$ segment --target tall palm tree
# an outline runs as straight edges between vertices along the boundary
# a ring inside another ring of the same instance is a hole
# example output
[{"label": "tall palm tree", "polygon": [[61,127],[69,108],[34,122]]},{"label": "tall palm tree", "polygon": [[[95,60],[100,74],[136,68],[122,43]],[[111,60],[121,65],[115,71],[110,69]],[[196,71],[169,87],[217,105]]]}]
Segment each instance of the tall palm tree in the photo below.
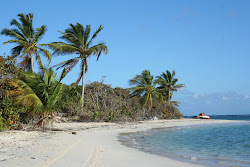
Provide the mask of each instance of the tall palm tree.
[{"label": "tall palm tree", "polygon": [[28,107],[28,112],[32,112],[37,114],[41,116],[41,121],[46,120],[51,113],[52,113],[55,108],[56,105],[62,97],[64,93],[63,88],[64,90],[64,85],[60,83],[61,81],[65,76],[65,69],[61,75],[59,80],[58,80],[54,71],[50,68],[51,69],[46,69],[41,73],[37,74],[29,72],[24,73],[24,77],[20,79],[18,79],[10,81],[10,85],[14,87],[14,89],[7,92],[10,96],[14,97],[14,104],[17,105],[21,106]]},{"label": "tall palm tree", "polygon": [[2,44],[13,43],[17,45],[15,47],[11,49],[12,58],[14,58],[18,56],[22,59],[21,64],[21,66],[25,67],[26,69],[31,70],[34,74],[34,55],[39,64],[40,68],[43,69],[43,64],[40,55],[40,53],[44,55],[50,62],[51,60],[51,55],[47,50],[40,47],[39,47],[38,43],[45,33],[46,31],[46,27],[47,26],[43,25],[39,28],[34,29],[33,26],[33,14],[18,14],[18,15],[20,22],[19,22],[15,19],[13,19],[10,23],[10,25],[17,27],[13,29],[4,28],[1,32],[2,35],[5,35],[11,37],[12,39],[5,42]]},{"label": "tall palm tree", "polygon": [[103,51],[106,55],[107,53],[107,47],[104,42],[103,44],[102,42],[92,46],[92,43],[99,33],[103,28],[102,24],[93,34],[91,38],[90,37],[91,27],[92,26],[88,25],[84,27],[79,23],[75,24],[77,25],[70,24],[70,27],[63,32],[59,31],[62,35],[60,38],[66,41],[68,43],[60,42],[55,42],[47,44],[43,44],[49,47],[51,49],[55,51],[54,54],[56,53],[60,55],[71,54],[76,53],[74,54],[78,55],[66,61],[60,63],[56,65],[54,65],[58,67],[57,69],[64,67],[66,67],[66,71],[67,73],[72,70],[73,67],[79,62],[81,62],[81,72],[79,77],[76,82],[76,86],[80,81],[82,78],[82,96],[81,103],[82,101],[82,106],[83,108],[84,96],[84,88],[85,74],[87,71],[88,67],[87,62],[87,58],[88,58],[92,55],[98,56],[97,57],[97,62],[98,60],[100,55]]},{"label": "tall palm tree", "polygon": [[[165,74],[163,71],[161,76],[157,76],[157,81],[160,86],[157,88],[162,94],[164,98],[169,104],[171,103],[170,101],[172,97],[174,91],[176,91],[180,88],[186,86],[183,84],[177,84],[178,80],[179,79],[175,78],[175,72],[173,69],[172,73],[169,71],[167,69]],[[178,106],[178,102],[173,101],[175,102],[172,103]]]},{"label": "tall palm tree", "polygon": [[162,96],[156,90],[156,86],[158,83],[158,81],[153,79],[155,78],[151,75],[149,70],[144,70],[141,75],[136,75],[136,77],[130,80],[130,85],[135,85],[135,86],[130,88],[132,97],[137,96],[137,97],[140,96],[142,97],[141,104],[144,108],[146,105],[147,104],[149,104],[149,110],[151,110],[153,106],[153,98],[159,98]]}]

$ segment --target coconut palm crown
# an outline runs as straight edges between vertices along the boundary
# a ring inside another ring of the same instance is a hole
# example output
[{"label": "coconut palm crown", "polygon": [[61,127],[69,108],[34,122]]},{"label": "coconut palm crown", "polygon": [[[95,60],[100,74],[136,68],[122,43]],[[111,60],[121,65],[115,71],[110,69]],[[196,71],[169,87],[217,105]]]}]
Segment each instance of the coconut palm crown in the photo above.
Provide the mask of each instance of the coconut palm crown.
[{"label": "coconut palm crown", "polygon": [[82,105],[83,107],[84,95],[84,86],[85,74],[88,70],[87,59],[88,58],[92,55],[98,56],[97,57],[97,62],[101,53],[103,53],[107,54],[108,50],[106,44],[102,42],[95,45],[92,45],[93,40],[94,40],[103,28],[102,24],[96,31],[95,31],[91,37],[90,36],[91,28],[90,24],[85,27],[84,27],[79,23],[75,24],[77,25],[70,24],[69,28],[64,31],[66,32],[59,31],[62,35],[60,38],[66,41],[68,43],[62,42],[54,42],[47,44],[43,44],[49,47],[51,49],[55,51],[54,54],[63,55],[72,54],[76,54],[77,55],[66,61],[60,63],[56,65],[57,69],[64,67],[65,67],[67,73],[72,70],[75,65],[79,62],[81,63],[81,71],[75,85],[79,85],[78,84],[82,78]]},{"label": "coconut palm crown", "polygon": [[157,88],[159,92],[163,95],[165,101],[166,99],[169,104],[172,97],[173,93],[173,92],[178,90],[180,88],[186,86],[183,84],[177,84],[178,80],[178,78],[175,78],[175,72],[173,69],[172,73],[169,71],[167,69],[165,74],[163,71],[161,76],[157,76],[157,81],[160,86],[158,87]]},{"label": "coconut palm crown", "polygon": [[12,96],[14,100],[14,104],[21,106],[28,107],[27,112],[33,113],[39,116],[43,126],[46,121],[48,117],[53,115],[52,113],[55,109],[57,104],[65,93],[64,89],[64,85],[60,82],[65,76],[65,69],[59,78],[57,78],[56,74],[50,67],[49,69],[45,69],[41,72],[37,74],[29,71],[24,73],[23,77],[19,79],[12,80],[8,83],[15,89],[8,91],[8,95]]},{"label": "coconut palm crown", "polygon": [[11,29],[5,28],[1,31],[1,34],[7,36],[11,37],[12,39],[5,42],[2,44],[13,43],[17,45],[15,47],[11,49],[12,58],[17,58],[15,57],[20,56],[21,60],[21,66],[27,68],[25,69],[31,70],[34,74],[34,56],[36,57],[35,58],[38,62],[41,69],[43,69],[43,64],[41,59],[40,54],[43,54],[50,62],[51,60],[51,54],[45,49],[41,48],[38,44],[38,43],[44,35],[46,31],[46,27],[47,26],[43,25],[39,28],[34,29],[33,26],[33,14],[18,14],[19,19],[19,23],[16,19],[13,19],[10,23],[11,26],[15,26],[16,28]]},{"label": "coconut palm crown", "polygon": [[153,79],[155,78],[151,75],[149,70],[144,70],[141,75],[137,75],[132,79],[129,81],[130,85],[135,85],[135,86],[130,88],[131,92],[131,97],[140,96],[142,97],[141,102],[142,107],[145,107],[147,103],[149,106],[149,110],[151,110],[153,106],[153,99],[156,98],[161,98],[161,96],[159,92],[157,92],[156,87],[156,86],[158,83],[158,81]]}]

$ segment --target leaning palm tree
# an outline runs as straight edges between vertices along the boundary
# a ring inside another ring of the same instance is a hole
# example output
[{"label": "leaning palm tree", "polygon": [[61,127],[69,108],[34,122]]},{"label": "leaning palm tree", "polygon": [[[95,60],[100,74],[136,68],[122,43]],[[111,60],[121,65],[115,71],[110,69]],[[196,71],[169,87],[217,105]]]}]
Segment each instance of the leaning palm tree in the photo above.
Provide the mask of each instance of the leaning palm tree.
[{"label": "leaning palm tree", "polygon": [[166,73],[163,72],[161,76],[157,76],[157,82],[158,82],[160,86],[157,88],[161,93],[166,101],[170,104],[172,104],[178,106],[178,103],[180,102],[174,101],[170,101],[173,95],[173,92],[178,90],[180,88],[186,86],[183,84],[177,84],[178,80],[179,79],[175,78],[175,72],[173,69],[172,74],[170,71],[166,70]]},{"label": "leaning palm tree", "polygon": [[47,50],[40,47],[39,47],[38,43],[45,33],[46,31],[46,27],[47,26],[43,25],[39,28],[34,29],[33,26],[33,14],[18,14],[18,15],[20,22],[19,22],[15,19],[13,19],[10,23],[10,25],[17,27],[13,29],[4,28],[1,32],[2,35],[5,35],[11,37],[12,39],[5,42],[2,44],[13,43],[17,45],[15,47],[11,49],[12,58],[16,58],[18,55],[22,59],[21,64],[21,66],[25,67],[26,69],[31,70],[34,74],[34,55],[38,62],[41,69],[43,69],[43,64],[41,59],[40,54],[43,54],[50,62],[51,60],[51,55]]},{"label": "leaning palm tree", "polygon": [[153,98],[161,98],[161,95],[156,90],[156,86],[158,83],[158,81],[153,79],[155,78],[151,75],[149,70],[144,70],[141,75],[136,75],[136,77],[130,80],[130,85],[135,85],[135,86],[130,88],[131,92],[131,97],[136,97],[134,96],[141,97],[142,97],[141,102],[142,107],[145,107],[148,103],[149,107],[149,110],[151,110],[153,106]]},{"label": "leaning palm tree", "polygon": [[64,85],[60,83],[65,76],[65,69],[58,80],[54,71],[50,68],[51,69],[44,69],[42,73],[37,74],[29,72],[24,73],[24,76],[20,79],[10,81],[10,85],[15,89],[8,91],[8,95],[12,96],[14,99],[14,104],[20,106],[27,107],[29,112],[33,113],[41,117],[38,122],[41,122],[42,128],[48,117],[52,115],[53,110],[54,110],[56,105],[62,97],[64,93],[63,88],[64,90]]},{"label": "leaning palm tree", "polygon": [[84,88],[85,74],[87,71],[88,67],[87,62],[87,58],[88,58],[92,55],[98,56],[97,57],[97,62],[98,60],[100,55],[103,51],[106,55],[107,53],[107,47],[104,42],[103,44],[102,42],[92,46],[92,43],[99,33],[103,28],[102,24],[93,34],[91,38],[90,37],[91,27],[92,26],[88,25],[84,27],[79,23],[75,24],[77,25],[70,24],[70,28],[66,29],[65,32],[58,31],[63,35],[60,38],[66,41],[68,43],[60,42],[55,42],[47,44],[43,44],[56,52],[53,53],[56,54],[63,55],[70,54],[74,54],[78,55],[66,61],[60,63],[56,65],[54,65],[58,67],[57,69],[64,67],[66,67],[66,71],[67,73],[72,70],[72,69],[79,61],[81,64],[81,72],[79,77],[77,80],[75,85],[79,85],[78,84],[82,78],[82,96],[81,103],[82,101],[82,106],[83,108],[84,96]]}]

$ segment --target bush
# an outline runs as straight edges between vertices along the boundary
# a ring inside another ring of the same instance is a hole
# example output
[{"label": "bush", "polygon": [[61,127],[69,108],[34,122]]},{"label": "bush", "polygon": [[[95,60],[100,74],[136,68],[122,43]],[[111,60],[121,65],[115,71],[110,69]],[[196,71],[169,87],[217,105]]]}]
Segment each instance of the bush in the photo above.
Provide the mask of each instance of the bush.
[{"label": "bush", "polygon": [[[91,121],[99,122],[103,121],[108,122],[135,121],[138,121],[150,119],[154,116],[156,116],[161,119],[181,118],[182,116],[179,111],[178,108],[170,106],[159,101],[155,101],[154,106],[150,112],[148,108],[142,108],[140,104],[140,97],[131,98],[129,90],[117,87],[118,88],[113,88],[109,85],[107,85],[102,82],[92,82],[94,83],[87,84],[85,88],[85,94],[84,107],[82,111],[81,107],[79,102],[81,97],[80,93],[81,91],[81,86],[74,87],[73,84],[71,86],[67,86],[67,94],[63,98],[63,99],[58,105],[57,111],[60,112],[76,121]],[[74,116],[79,116],[77,120],[76,120]]]},{"label": "bush", "polygon": [[22,73],[23,69],[15,65],[16,61],[12,59],[9,57],[0,56],[0,130],[11,129],[16,129],[20,127],[21,126],[20,121],[20,116],[19,112],[24,111],[26,110],[23,108],[18,108],[14,107],[13,103],[13,99],[7,95],[7,91],[13,88],[8,84],[10,80],[18,78]]}]

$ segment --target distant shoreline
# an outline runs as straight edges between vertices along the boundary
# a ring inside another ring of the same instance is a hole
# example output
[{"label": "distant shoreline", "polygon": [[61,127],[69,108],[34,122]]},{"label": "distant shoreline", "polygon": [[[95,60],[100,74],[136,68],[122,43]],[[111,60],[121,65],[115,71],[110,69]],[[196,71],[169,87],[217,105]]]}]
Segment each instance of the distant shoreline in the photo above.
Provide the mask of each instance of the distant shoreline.
[{"label": "distant shoreline", "polygon": [[[243,121],[221,120],[209,120],[185,119],[171,120],[142,121],[135,123],[56,123],[54,127],[65,131],[52,132],[54,131],[41,132],[33,131],[29,132],[23,131],[14,131],[0,132],[0,166],[51,166],[60,167],[73,166],[94,166],[127,167],[129,163],[129,167],[170,166],[200,166],[155,155],[150,154],[122,145],[118,138],[121,133],[130,133],[148,130],[155,128],[165,128],[190,125],[222,123],[242,122]],[[76,131],[76,136],[71,133]]]}]

